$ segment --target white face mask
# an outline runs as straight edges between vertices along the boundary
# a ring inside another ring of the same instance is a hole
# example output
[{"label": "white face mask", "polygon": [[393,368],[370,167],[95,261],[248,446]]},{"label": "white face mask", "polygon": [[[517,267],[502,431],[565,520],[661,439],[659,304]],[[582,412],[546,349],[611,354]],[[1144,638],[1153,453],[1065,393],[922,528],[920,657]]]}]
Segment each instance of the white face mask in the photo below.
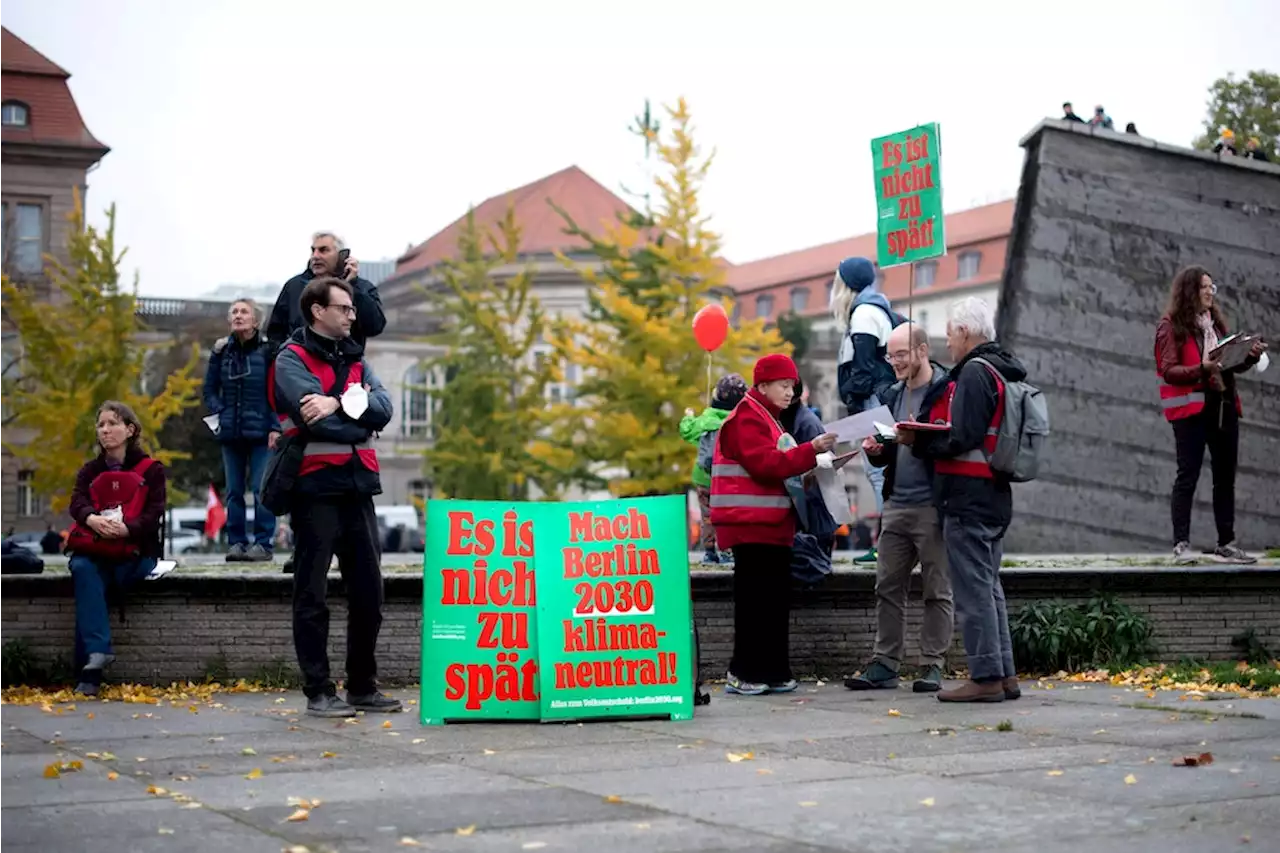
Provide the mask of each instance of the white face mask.
[{"label": "white face mask", "polygon": [[356,383],[349,386],[341,397],[341,405],[345,413],[353,419],[358,419],[368,409],[368,393],[362,385]]}]

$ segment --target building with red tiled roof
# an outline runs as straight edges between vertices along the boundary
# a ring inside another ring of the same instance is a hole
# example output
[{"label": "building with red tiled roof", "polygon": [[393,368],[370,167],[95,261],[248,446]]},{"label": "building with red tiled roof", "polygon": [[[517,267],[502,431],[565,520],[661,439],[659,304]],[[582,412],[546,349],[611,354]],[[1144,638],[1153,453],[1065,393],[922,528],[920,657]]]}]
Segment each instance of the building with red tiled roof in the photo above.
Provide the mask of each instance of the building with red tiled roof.
[{"label": "building with red tiled roof", "polygon": [[[66,265],[69,221],[76,193],[85,194],[87,172],[110,150],[87,129],[67,83],[70,73],[5,28],[0,27],[0,161],[3,171],[2,204],[2,268],[10,278],[45,298],[53,298],[45,271],[45,255],[50,255]],[[2,500],[5,525],[20,531],[43,530],[47,520],[56,521],[32,487],[32,471],[24,470],[9,448],[30,441],[31,434],[6,426],[3,459]],[[12,379],[20,368],[21,343],[6,325],[3,335],[5,378]]]}]

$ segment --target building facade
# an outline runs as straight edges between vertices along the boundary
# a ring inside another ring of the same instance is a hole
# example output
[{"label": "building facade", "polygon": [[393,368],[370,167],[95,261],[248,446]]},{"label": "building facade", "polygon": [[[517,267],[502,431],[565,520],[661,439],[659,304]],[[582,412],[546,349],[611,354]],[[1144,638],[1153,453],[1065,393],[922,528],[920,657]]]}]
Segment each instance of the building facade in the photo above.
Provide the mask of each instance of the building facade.
[{"label": "building facade", "polygon": [[[69,220],[78,193],[83,203],[87,190],[87,175],[110,149],[94,137],[84,123],[68,85],[70,74],[5,28],[0,28],[0,164],[2,171],[3,270],[18,285],[34,289],[46,298],[54,298],[46,271],[46,254],[66,264]],[[37,530],[54,521],[32,486],[33,472],[6,449],[3,453],[2,486],[0,490],[5,530]],[[21,377],[21,343],[5,320],[3,335],[3,369],[6,383]],[[22,445],[31,437],[7,426],[12,415],[6,403],[4,414],[6,444]]]}]

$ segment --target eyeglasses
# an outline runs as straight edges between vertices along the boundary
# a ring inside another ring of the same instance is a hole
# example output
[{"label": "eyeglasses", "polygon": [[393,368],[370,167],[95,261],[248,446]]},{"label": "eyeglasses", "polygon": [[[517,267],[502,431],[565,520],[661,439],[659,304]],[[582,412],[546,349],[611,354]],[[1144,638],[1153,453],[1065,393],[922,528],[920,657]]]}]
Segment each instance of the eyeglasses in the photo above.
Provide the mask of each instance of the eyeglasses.
[{"label": "eyeglasses", "polygon": [[336,309],[345,315],[351,317],[356,317],[356,310],[353,304],[333,304],[331,303],[325,307]]},{"label": "eyeglasses", "polygon": [[909,351],[900,351],[888,353],[883,357],[885,361],[892,364],[897,363],[904,363],[910,360],[911,352]]}]

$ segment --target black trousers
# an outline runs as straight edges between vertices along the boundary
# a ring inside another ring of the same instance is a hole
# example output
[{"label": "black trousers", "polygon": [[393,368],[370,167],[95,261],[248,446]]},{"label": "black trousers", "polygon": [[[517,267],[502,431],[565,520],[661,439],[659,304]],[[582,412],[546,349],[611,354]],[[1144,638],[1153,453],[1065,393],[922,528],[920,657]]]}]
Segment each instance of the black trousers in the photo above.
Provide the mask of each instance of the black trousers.
[{"label": "black trousers", "polygon": [[348,603],[346,686],[349,693],[363,696],[376,690],[375,648],[382,620],[383,591],[377,521],[371,496],[351,496],[295,499],[291,516],[295,539],[294,563],[293,630],[296,652],[305,681],[304,690],[309,698],[336,692],[330,676],[328,649],[330,614],[327,604],[327,572],[336,553]]},{"label": "black trousers", "polygon": [[734,648],[729,671],[741,681],[768,684],[780,684],[793,678],[789,661],[789,626],[791,583],[791,547],[765,544],[742,544],[732,548],[735,563],[733,587],[734,603]]},{"label": "black trousers", "polygon": [[1224,400],[1220,395],[1210,394],[1201,414],[1172,422],[1176,442],[1177,472],[1171,499],[1174,542],[1190,541],[1190,524],[1194,496],[1207,447],[1211,459],[1212,501],[1219,546],[1234,542],[1234,486],[1238,455],[1239,421],[1233,402]]}]

